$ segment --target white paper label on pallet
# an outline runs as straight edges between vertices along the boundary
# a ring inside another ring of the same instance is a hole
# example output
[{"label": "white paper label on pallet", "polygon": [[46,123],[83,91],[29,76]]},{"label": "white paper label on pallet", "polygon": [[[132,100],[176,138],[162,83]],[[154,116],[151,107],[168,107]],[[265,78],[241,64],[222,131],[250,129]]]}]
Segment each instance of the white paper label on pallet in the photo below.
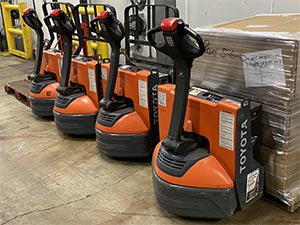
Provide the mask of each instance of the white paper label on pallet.
[{"label": "white paper label on pallet", "polygon": [[88,70],[89,84],[89,90],[92,92],[96,92],[96,85],[95,76],[95,72],[94,70],[89,68]]},{"label": "white paper label on pallet", "polygon": [[247,175],[247,179],[246,194],[246,203],[248,202],[257,196],[259,192],[259,169],[257,169]]},{"label": "white paper label on pallet", "polygon": [[162,106],[166,107],[166,93],[164,92],[158,91],[158,104]]},{"label": "white paper label on pallet", "polygon": [[148,100],[147,95],[148,97],[147,90],[147,82],[143,80],[138,80],[138,84],[139,96],[139,104],[141,107],[148,108]]},{"label": "white paper label on pallet", "polygon": [[234,115],[226,112],[221,111],[219,117],[220,117],[219,120],[219,146],[233,151],[234,137]]},{"label": "white paper label on pallet", "polygon": [[263,51],[248,53],[243,54],[243,65],[245,81],[245,86],[248,87],[271,86],[283,85],[284,86],[286,85],[283,64],[282,52],[280,48],[276,49]]},{"label": "white paper label on pallet", "polygon": [[103,79],[107,79],[107,72],[105,68],[101,68],[101,78]]}]

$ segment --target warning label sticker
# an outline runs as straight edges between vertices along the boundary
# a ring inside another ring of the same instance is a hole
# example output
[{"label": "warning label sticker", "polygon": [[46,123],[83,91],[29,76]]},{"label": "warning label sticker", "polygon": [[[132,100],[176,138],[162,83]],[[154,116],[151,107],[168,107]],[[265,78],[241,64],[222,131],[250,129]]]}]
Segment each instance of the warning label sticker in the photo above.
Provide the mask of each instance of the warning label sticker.
[{"label": "warning label sticker", "polygon": [[103,79],[107,79],[107,72],[105,68],[101,68],[101,78]]},{"label": "warning label sticker", "polygon": [[89,90],[92,92],[96,92],[96,85],[95,78],[95,74],[93,69],[88,69],[89,85]]},{"label": "warning label sticker", "polygon": [[248,202],[257,196],[259,192],[259,169],[257,169],[247,175],[247,179],[246,194],[246,203]]},{"label": "warning label sticker", "polygon": [[193,87],[193,89],[189,91],[189,95],[196,96],[202,92],[204,90],[200,89],[194,89]]},{"label": "warning label sticker", "polygon": [[233,151],[234,137],[234,115],[226,112],[221,111],[220,113],[219,130],[219,146]]},{"label": "warning label sticker", "polygon": [[139,98],[139,104],[141,107],[148,108],[148,99],[147,95],[148,97],[147,90],[147,82],[143,80],[138,80],[138,84]]},{"label": "warning label sticker", "polygon": [[58,61],[59,73],[61,77],[62,63],[63,65],[62,61],[63,62],[62,58],[59,58]]},{"label": "warning label sticker", "polygon": [[166,107],[166,93],[158,91],[158,104],[162,106]]}]

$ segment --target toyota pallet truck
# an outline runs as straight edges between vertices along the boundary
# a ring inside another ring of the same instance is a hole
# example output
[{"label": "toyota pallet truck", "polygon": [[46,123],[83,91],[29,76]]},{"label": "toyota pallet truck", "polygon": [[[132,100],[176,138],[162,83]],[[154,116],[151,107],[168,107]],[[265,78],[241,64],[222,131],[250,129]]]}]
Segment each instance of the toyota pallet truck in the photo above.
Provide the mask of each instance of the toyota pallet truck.
[{"label": "toyota pallet truck", "polygon": [[[54,103],[56,95],[56,89],[59,84],[59,67],[58,62],[60,53],[58,53],[53,49],[49,49],[51,45],[51,40],[50,42],[45,50],[43,52],[44,40],[44,36],[42,28],[42,24],[37,15],[35,9],[28,8],[23,11],[23,19],[28,26],[32,28],[35,32],[37,36],[37,42],[35,62],[33,73],[27,77],[31,81],[30,90],[30,97],[29,95],[31,109],[34,114],[40,117],[53,117],[53,111]],[[45,69],[44,71],[40,72],[41,68]]]},{"label": "toyota pallet truck", "polygon": [[[66,15],[64,11],[60,9],[54,9],[50,14],[54,24],[57,33],[61,35],[64,43],[64,53],[62,71],[60,86],[57,89],[58,95],[55,101],[54,112],[54,118],[58,129],[63,133],[69,135],[90,135],[95,134],[95,124],[97,113],[99,109],[98,103],[102,96],[101,74],[99,61],[84,57],[71,55],[72,35],[76,29],[79,38],[82,37],[79,24],[79,7],[75,8],[70,7],[72,10],[73,19]],[[110,5],[109,7],[114,11],[116,11]],[[84,7],[82,4],[80,8]]]},{"label": "toyota pallet truck", "polygon": [[[198,88],[189,89],[190,76],[193,60],[202,55],[205,50],[203,42],[199,34],[190,29],[181,19],[173,18],[163,19],[160,26],[149,31],[148,36],[150,42],[157,50],[171,57],[174,61],[174,73],[176,77],[176,85],[167,84],[158,86],[159,98],[159,119],[161,136],[163,140],[157,145],[153,154],[152,166],[155,195],[160,206],[171,213],[185,217],[208,218],[218,219],[228,217],[240,209],[244,209],[256,201],[263,195],[264,173],[263,167],[252,157],[250,105],[249,100],[238,102]],[[155,36],[162,32],[165,42],[159,44],[155,42]]]},{"label": "toyota pallet truck", "polygon": [[157,70],[148,71],[137,67],[127,65],[121,66],[118,70],[121,42],[125,34],[122,23],[111,13],[103,11],[99,13],[98,17],[93,21],[92,26],[96,32],[106,40],[110,44],[112,51],[110,64],[101,64],[102,70],[109,72],[105,94],[100,103],[100,108],[96,123],[96,138],[99,151],[111,157],[134,158],[147,157],[152,154],[154,147],[159,140],[157,110],[157,86],[160,81],[164,80],[163,77],[160,78]]}]

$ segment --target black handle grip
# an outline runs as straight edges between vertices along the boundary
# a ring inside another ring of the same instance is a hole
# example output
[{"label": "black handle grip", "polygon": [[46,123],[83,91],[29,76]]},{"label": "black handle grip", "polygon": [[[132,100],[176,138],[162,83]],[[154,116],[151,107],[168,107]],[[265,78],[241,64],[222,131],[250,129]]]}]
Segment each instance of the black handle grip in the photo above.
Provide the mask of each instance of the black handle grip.
[{"label": "black handle grip", "polygon": [[42,8],[45,19],[44,19],[48,29],[50,37],[50,45],[54,42],[55,38],[55,37],[54,33],[58,33],[58,31],[55,26],[51,26],[54,24],[50,22],[50,18],[48,17],[51,11],[55,9],[63,9],[66,15],[67,16],[71,19],[76,28],[72,38],[78,40],[79,44],[73,52],[73,54],[77,55],[80,54],[84,44],[82,31],[80,25],[79,13],[78,12],[72,4],[67,2],[59,2],[54,1],[50,2],[46,2],[42,4]]},{"label": "black handle grip", "polygon": [[91,26],[95,33],[101,37],[107,42],[108,42],[111,47],[110,68],[107,85],[104,97],[100,100],[100,106],[107,110],[112,108],[114,90],[115,88],[117,78],[119,62],[119,58],[122,39],[125,37],[125,31],[122,23],[118,20],[116,18],[113,13],[106,11],[101,11],[97,16],[97,18],[91,21]]},{"label": "black handle grip", "polygon": [[[197,45],[193,42],[189,42],[189,44],[190,45],[184,46],[189,48],[183,48],[184,51],[188,50],[187,53],[188,54],[193,54],[195,58],[201,56],[205,52],[205,48],[204,43],[201,37],[198,33],[191,29],[187,26],[184,26],[184,30],[188,36],[189,37],[191,38],[196,41]],[[189,40],[193,41],[191,39]],[[186,43],[188,43],[187,41]]]},{"label": "black handle grip", "polygon": [[101,37],[107,42],[109,43],[112,48],[120,48],[121,46],[121,41],[125,36],[125,32],[123,24],[118,20],[116,18],[112,12],[104,11],[100,11],[102,12],[98,13],[97,17],[91,21],[91,27],[93,32],[94,32]]},{"label": "black handle grip", "polygon": [[60,85],[57,89],[58,92],[64,88],[68,86],[69,80],[71,63],[72,49],[72,36],[74,32],[76,29],[76,27],[72,20],[67,16],[63,10],[57,9],[53,9],[50,13],[51,14],[44,19],[48,20],[52,19],[54,25],[53,26],[53,30],[57,32],[61,37],[62,38],[64,47],[63,62],[61,73],[61,76]]},{"label": "black handle grip", "polygon": [[54,26],[57,30],[58,33],[63,34],[71,35],[75,33],[76,27],[73,21],[67,16],[63,10],[59,9],[53,9],[50,14],[50,18],[53,20]]},{"label": "black handle grip", "polygon": [[161,50],[159,49],[163,47],[163,45],[161,44],[157,44],[159,43],[155,42],[154,37],[156,33],[162,32],[161,28],[162,27],[158,26],[156,27],[155,27],[149,30],[147,34],[148,38],[148,40],[153,47],[158,50]]},{"label": "black handle grip", "polygon": [[41,30],[42,26],[43,26],[37,15],[35,10],[31,8],[26,8],[23,12],[23,13],[22,17],[26,24],[34,30]]},{"label": "black handle grip", "polygon": [[[202,39],[200,35],[188,27],[188,25],[183,22],[183,20],[176,18],[167,18],[162,21],[160,26],[154,28],[149,30],[147,35],[150,43],[155,49],[167,55],[171,58],[176,61],[176,59],[180,58],[184,58],[191,64],[194,59],[202,55],[205,51],[205,47]],[[161,43],[157,43],[155,40],[155,34],[160,33],[158,32],[162,32],[165,42]]]},{"label": "black handle grip", "polygon": [[55,26],[51,25],[50,19],[50,15],[49,15],[44,17],[44,21],[46,25],[48,28],[48,29],[52,29],[53,31],[54,27]]},{"label": "black handle grip", "polygon": [[31,8],[26,8],[23,12],[23,13],[22,17],[25,23],[34,30],[37,36],[36,49],[36,54],[35,63],[33,71],[33,74],[29,76],[29,79],[34,79],[36,76],[40,71],[42,59],[43,49],[44,34],[42,28],[43,25],[39,19],[35,10]]},{"label": "black handle grip", "polygon": [[[202,39],[199,34],[192,30],[181,19],[175,18],[167,18],[162,21],[160,26],[153,29],[148,32],[148,40],[156,50],[161,52],[167,55],[174,60],[174,73],[176,82],[175,83],[176,85],[174,101],[170,125],[168,135],[163,141],[163,145],[176,152],[180,152],[192,149],[198,146],[191,142],[188,143],[181,140],[183,132],[183,127],[187,104],[188,98],[188,94],[192,64],[194,59],[201,56],[205,52],[205,47]],[[162,32],[165,42],[161,43],[157,43],[154,39],[154,35],[159,32]]]}]

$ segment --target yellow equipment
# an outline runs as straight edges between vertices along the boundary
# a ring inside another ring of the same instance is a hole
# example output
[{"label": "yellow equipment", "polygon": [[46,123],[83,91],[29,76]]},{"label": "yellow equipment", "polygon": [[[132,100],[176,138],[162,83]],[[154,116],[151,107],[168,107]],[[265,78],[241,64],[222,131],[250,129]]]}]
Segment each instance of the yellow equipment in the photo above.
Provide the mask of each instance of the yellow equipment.
[{"label": "yellow equipment", "polygon": [[[6,37],[7,38],[8,52],[10,53],[26,59],[30,59],[33,55],[32,42],[30,31],[30,29],[23,20],[24,19],[20,16],[19,18],[20,22],[20,26],[19,28],[13,24],[13,20],[12,16],[11,11],[14,10],[18,11],[19,15],[23,15],[23,9],[24,11],[27,7],[26,3],[10,4],[7,2],[2,2],[1,4],[5,29]],[[17,35],[21,35],[23,40],[24,51],[22,51],[16,48],[16,44],[15,37]]]}]

